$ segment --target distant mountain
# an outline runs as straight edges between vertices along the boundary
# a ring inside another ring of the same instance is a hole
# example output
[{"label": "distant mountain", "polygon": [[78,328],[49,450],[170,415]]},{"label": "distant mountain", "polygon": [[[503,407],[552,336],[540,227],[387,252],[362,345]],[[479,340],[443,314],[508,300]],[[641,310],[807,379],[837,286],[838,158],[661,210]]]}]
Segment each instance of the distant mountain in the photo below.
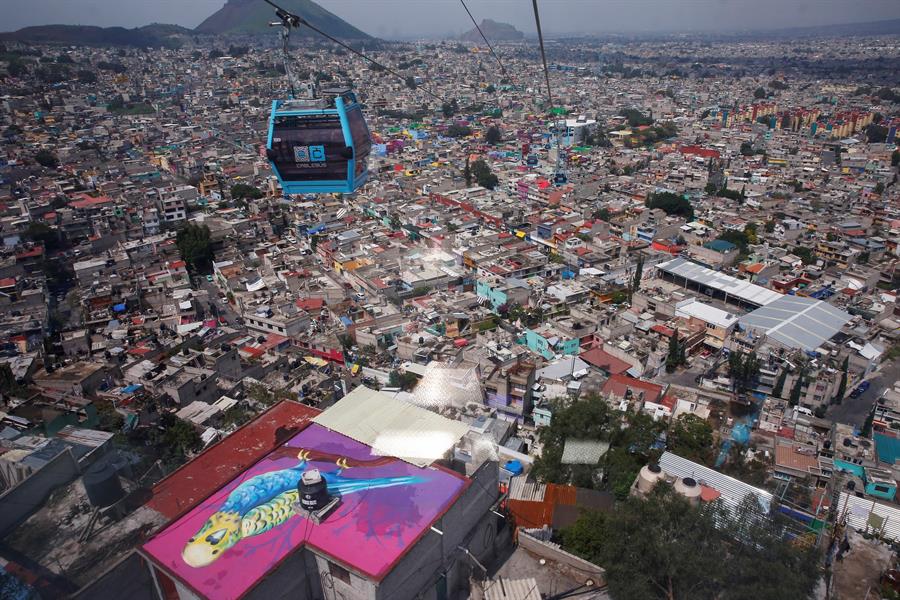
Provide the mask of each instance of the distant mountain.
[{"label": "distant mountain", "polygon": [[760,32],[764,34],[789,37],[793,36],[806,37],[830,37],[853,36],[885,35],[900,34],[900,19],[893,19],[889,20],[816,26],[786,28]]},{"label": "distant mountain", "polygon": [[98,46],[172,47],[180,44],[179,37],[193,35],[191,30],[176,25],[152,24],[140,28],[128,29],[120,27],[105,28],[93,26],[69,25],[51,25],[27,27],[14,32],[0,33],[0,41],[8,41]]},{"label": "distant mountain", "polygon": [[[270,31],[268,24],[277,20],[273,8],[262,0],[228,0],[223,7],[200,24],[196,29],[196,33],[213,34],[240,33],[265,33]],[[282,0],[278,4],[285,9],[302,17],[323,31],[337,38],[344,39],[367,39],[371,37],[320,6],[311,0]],[[302,26],[296,33],[302,36],[311,36],[317,34]]]},{"label": "distant mountain", "polygon": [[[523,39],[524,35],[521,31],[519,31],[511,24],[494,21],[490,19],[483,19],[480,25],[481,30],[489,41],[517,41]],[[460,36],[460,40],[474,42],[483,42],[482,38],[477,29],[473,29]]]}]

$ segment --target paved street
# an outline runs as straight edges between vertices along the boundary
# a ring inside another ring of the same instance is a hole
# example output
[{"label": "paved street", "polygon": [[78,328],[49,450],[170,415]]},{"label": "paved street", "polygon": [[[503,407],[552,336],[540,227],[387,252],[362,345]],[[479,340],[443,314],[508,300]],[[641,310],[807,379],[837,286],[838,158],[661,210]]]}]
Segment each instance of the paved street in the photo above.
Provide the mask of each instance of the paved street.
[{"label": "paved street", "polygon": [[[235,326],[238,315],[230,304],[221,300],[222,292],[214,283],[206,280],[204,275],[200,280],[200,287],[208,292],[208,301],[216,307],[218,311],[218,315],[212,316],[222,317],[228,326]],[[208,306],[204,306],[204,309],[208,309]]]},{"label": "paved street", "polygon": [[827,418],[834,421],[853,425],[861,427],[873,405],[885,389],[892,386],[894,382],[900,379],[900,361],[896,360],[888,364],[883,365],[881,371],[877,376],[870,379],[871,385],[869,389],[857,399],[848,398],[840,405],[832,405],[827,412]]}]

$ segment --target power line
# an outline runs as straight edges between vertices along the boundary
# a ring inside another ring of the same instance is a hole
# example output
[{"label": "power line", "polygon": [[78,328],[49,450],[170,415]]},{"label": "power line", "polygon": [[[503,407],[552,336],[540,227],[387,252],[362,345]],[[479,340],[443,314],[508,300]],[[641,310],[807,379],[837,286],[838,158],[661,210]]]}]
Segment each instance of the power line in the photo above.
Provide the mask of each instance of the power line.
[{"label": "power line", "polygon": [[476,29],[488,47],[490,52],[499,64],[501,71],[504,76],[507,74],[504,66],[501,60],[494,50],[491,44],[483,32],[465,3],[465,0],[459,0],[470,18]]},{"label": "power line", "polygon": [[549,104],[551,109],[553,106],[553,101],[550,84],[549,75],[543,39],[538,6],[537,0],[532,0],[534,14],[537,32],[539,37],[540,50],[541,54],[546,85]]},{"label": "power line", "polygon": [[[276,9],[276,15],[281,18],[285,27],[293,27],[298,28],[303,25],[355,55],[367,61],[400,79],[405,81],[406,78],[398,72],[382,64],[338,39],[323,31],[310,23],[309,21],[298,15],[293,14],[283,9],[270,0],[263,0],[268,4]],[[439,101],[444,102],[444,99],[423,86],[416,86],[416,88],[435,98]]]}]

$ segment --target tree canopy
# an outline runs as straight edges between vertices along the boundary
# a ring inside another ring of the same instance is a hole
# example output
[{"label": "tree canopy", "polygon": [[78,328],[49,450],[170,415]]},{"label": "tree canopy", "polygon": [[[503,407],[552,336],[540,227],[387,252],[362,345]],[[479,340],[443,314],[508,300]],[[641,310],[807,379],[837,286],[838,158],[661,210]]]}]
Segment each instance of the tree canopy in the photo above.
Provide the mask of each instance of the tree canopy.
[{"label": "tree canopy", "polygon": [[646,201],[646,206],[651,209],[656,208],[662,209],[668,215],[677,215],[682,217],[687,221],[692,221],[694,218],[694,211],[689,199],[677,194],[670,192],[657,192],[648,194]]},{"label": "tree canopy", "polygon": [[48,150],[42,149],[35,154],[35,161],[39,164],[47,168],[55,169],[59,165],[59,161],[55,154]]},{"label": "tree canopy", "polygon": [[786,540],[784,522],[776,513],[766,515],[753,495],[748,496],[734,512],[717,502],[693,506],[675,493],[668,484],[660,484],[645,499],[630,497],[609,514],[586,510],[574,525],[562,531],[563,548],[603,567],[606,571],[611,596],[619,600],[801,600],[810,598],[819,576],[819,557],[815,549],[804,549]]},{"label": "tree canopy", "polygon": [[676,418],[672,423],[667,440],[670,451],[695,462],[708,463],[712,462],[714,451],[713,429],[707,421],[693,414],[687,413]]},{"label": "tree canopy", "polygon": [[182,258],[187,264],[189,270],[193,273],[207,273],[211,272],[213,256],[210,239],[210,231],[207,225],[200,226],[194,223],[188,223],[179,230],[176,237],[176,243]]},{"label": "tree canopy", "polygon": [[450,137],[456,138],[463,137],[470,135],[472,131],[470,127],[466,125],[457,123],[453,123],[447,128],[446,135]]},{"label": "tree canopy", "polygon": [[254,186],[241,183],[238,183],[231,187],[230,192],[233,200],[254,199],[258,199],[263,197],[264,193]]},{"label": "tree canopy", "polygon": [[500,129],[496,126],[492,126],[488,128],[485,134],[485,140],[488,144],[495,145],[500,142],[502,138],[502,134]]},{"label": "tree canopy", "polygon": [[471,172],[479,186],[492,190],[498,185],[499,180],[484,160],[480,159],[471,164]]},{"label": "tree canopy", "polygon": [[626,117],[629,127],[636,127],[650,125],[654,122],[651,117],[645,115],[639,110],[632,108],[626,108],[628,109],[623,109],[618,113],[622,116]]}]

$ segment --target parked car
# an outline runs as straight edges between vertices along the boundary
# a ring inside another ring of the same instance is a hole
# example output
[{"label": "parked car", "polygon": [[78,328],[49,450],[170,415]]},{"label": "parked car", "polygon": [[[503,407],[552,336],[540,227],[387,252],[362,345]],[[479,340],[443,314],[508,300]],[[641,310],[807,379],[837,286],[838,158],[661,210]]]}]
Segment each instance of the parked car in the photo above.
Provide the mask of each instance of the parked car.
[{"label": "parked car", "polygon": [[871,385],[870,381],[863,381],[860,385],[851,392],[851,398],[858,398],[868,390]]}]

